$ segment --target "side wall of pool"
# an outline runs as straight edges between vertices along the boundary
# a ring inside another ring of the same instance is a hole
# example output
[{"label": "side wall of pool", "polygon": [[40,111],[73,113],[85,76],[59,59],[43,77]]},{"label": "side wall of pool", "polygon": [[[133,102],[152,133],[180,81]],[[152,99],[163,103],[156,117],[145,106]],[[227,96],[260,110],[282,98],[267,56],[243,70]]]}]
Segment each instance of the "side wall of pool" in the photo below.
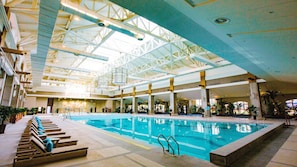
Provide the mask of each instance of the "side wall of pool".
[{"label": "side wall of pool", "polygon": [[249,151],[260,145],[263,141],[270,137],[275,132],[281,129],[284,125],[284,123],[276,123],[247,136],[239,140],[229,144],[211,152],[210,153],[210,162],[220,166],[229,166],[237,160],[239,159],[245,154]]}]

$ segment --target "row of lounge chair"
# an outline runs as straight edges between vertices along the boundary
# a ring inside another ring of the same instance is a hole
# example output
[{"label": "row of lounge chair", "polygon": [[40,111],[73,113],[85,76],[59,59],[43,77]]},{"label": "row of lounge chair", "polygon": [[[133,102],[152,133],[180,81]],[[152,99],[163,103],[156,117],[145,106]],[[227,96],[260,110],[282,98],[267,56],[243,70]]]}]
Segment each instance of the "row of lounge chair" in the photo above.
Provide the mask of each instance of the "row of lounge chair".
[{"label": "row of lounge chair", "polygon": [[14,160],[13,167],[19,167],[34,166],[54,162],[61,160],[64,160],[73,158],[86,156],[87,154],[88,147],[82,146],[77,145],[77,140],[70,139],[72,138],[60,129],[58,126],[54,124],[49,120],[41,119],[36,116],[29,120],[27,125],[21,137]]}]

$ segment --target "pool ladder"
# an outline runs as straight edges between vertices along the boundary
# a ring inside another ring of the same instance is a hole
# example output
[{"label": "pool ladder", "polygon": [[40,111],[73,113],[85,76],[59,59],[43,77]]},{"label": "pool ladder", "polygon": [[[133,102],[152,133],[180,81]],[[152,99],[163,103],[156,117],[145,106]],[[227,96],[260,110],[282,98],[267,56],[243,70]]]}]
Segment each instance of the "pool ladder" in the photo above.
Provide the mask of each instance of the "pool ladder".
[{"label": "pool ladder", "polygon": [[[180,151],[178,142],[175,140],[173,136],[170,136],[167,138],[162,134],[161,133],[158,137],[158,141],[161,146],[162,146],[163,152],[164,153],[166,152],[171,154],[170,152],[170,148],[172,151],[172,155],[175,156],[175,152],[174,148],[171,144],[170,141],[172,140],[175,144],[177,147],[178,151],[178,155],[180,155]],[[165,149],[165,148],[161,141],[159,140],[162,138],[166,141],[167,145],[167,149]]]}]

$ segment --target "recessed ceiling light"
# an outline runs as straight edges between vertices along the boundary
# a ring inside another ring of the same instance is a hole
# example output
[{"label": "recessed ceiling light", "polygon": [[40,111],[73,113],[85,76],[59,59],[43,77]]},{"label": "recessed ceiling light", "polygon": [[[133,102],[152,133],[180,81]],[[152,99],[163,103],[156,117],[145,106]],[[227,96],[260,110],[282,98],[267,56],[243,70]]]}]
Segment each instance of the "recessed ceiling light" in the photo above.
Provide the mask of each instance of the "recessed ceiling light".
[{"label": "recessed ceiling light", "polygon": [[142,34],[137,34],[134,36],[138,39],[136,40],[142,41],[144,39],[144,35]]},{"label": "recessed ceiling light", "polygon": [[76,21],[80,21],[80,17],[79,17],[75,15],[73,19]]},{"label": "recessed ceiling light", "polygon": [[97,24],[101,27],[104,27],[106,25],[102,22],[100,22]]},{"label": "recessed ceiling light", "polygon": [[221,17],[214,20],[214,22],[218,24],[224,24],[230,22],[230,19],[223,17]]}]

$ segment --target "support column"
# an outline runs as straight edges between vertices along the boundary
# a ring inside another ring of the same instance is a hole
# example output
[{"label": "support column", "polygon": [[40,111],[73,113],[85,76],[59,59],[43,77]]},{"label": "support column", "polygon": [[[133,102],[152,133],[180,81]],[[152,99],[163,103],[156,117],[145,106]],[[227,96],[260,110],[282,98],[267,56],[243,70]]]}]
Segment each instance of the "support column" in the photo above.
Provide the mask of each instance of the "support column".
[{"label": "support column", "polygon": [[4,71],[3,72],[2,68],[0,68],[0,89],[1,87],[0,92],[0,101],[2,105],[2,101],[4,92],[4,87],[6,80],[6,75]]},{"label": "support column", "polygon": [[121,98],[120,101],[120,113],[123,113],[124,109],[123,111],[123,98]]},{"label": "support column", "polygon": [[256,81],[257,77],[251,74],[247,74],[249,75],[248,80],[249,80],[250,96],[250,100],[251,104],[249,106],[253,105],[254,106],[256,107],[257,115],[257,119],[262,119],[262,111],[260,99],[259,87],[257,82]]},{"label": "support column", "polygon": [[169,109],[172,110],[168,112],[171,112],[172,115],[177,115],[176,100],[177,102],[176,98],[177,96],[175,92],[174,94],[174,78],[170,78],[170,83],[169,87],[170,95],[170,105]]},{"label": "support column", "polygon": [[15,85],[14,84],[13,89],[11,100],[11,106],[14,107],[18,107],[17,104],[19,96],[20,85]]},{"label": "support column", "polygon": [[6,75],[6,79],[4,84],[4,88],[2,98],[1,105],[5,106],[9,106],[11,105],[11,101],[13,90],[13,76],[10,76]]},{"label": "support column", "polygon": [[209,90],[204,88],[201,89],[201,94],[202,108],[203,108],[205,112],[204,113],[204,117],[209,117],[211,116],[209,104]]},{"label": "support column", "polygon": [[204,110],[204,117],[209,117],[211,116],[209,102],[210,101],[209,98],[209,91],[210,90],[206,89],[205,71],[201,71],[200,74],[200,85],[198,86],[201,86],[201,97],[202,107]]},{"label": "support column", "polygon": [[152,91],[152,85],[153,84],[149,83],[148,88],[148,114],[150,115],[154,113],[154,96],[151,95]]},{"label": "support column", "polygon": [[177,107],[176,103],[177,99],[176,101],[177,96],[176,93],[172,92],[170,92],[170,110],[172,110],[171,114],[173,115],[177,115],[177,110],[176,105]]},{"label": "support column", "polygon": [[136,88],[134,85],[132,95],[133,95],[132,104],[132,111],[133,113],[137,113],[138,105],[137,103],[138,99],[136,96]]},{"label": "support column", "polygon": [[123,102],[123,90],[122,88],[121,93],[120,106],[120,113],[123,113],[124,112],[123,105],[124,105]]},{"label": "support column", "polygon": [[21,89],[20,89],[19,93],[20,91],[19,96],[19,97],[17,101],[17,107],[23,107],[23,102],[22,104],[24,97],[24,92],[23,88]]}]

